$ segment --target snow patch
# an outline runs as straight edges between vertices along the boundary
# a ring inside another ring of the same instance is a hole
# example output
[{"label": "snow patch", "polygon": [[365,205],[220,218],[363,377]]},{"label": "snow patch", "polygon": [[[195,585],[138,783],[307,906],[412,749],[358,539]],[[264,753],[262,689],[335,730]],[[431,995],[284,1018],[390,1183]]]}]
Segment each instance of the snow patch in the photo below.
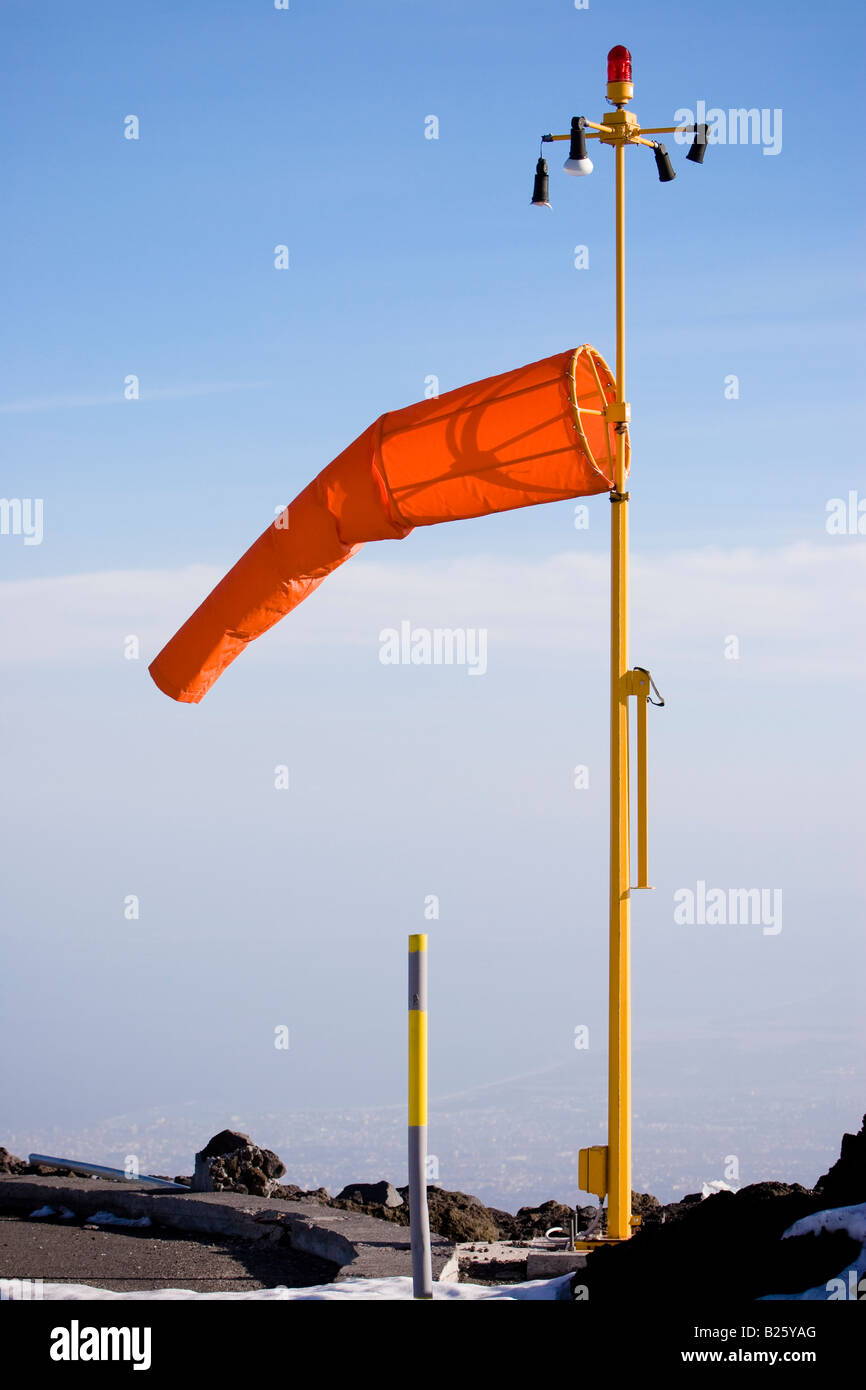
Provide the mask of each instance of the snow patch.
[{"label": "snow patch", "polygon": [[721,1179],[702,1183],[702,1199],[705,1199],[720,1192],[735,1192],[739,1189],[732,1187]]},{"label": "snow patch", "polygon": [[86,1218],[86,1224],[104,1226],[114,1226],[143,1228],[152,1226],[151,1220],[147,1215],[137,1219],[121,1217],[107,1211],[99,1211]]},{"label": "snow patch", "polygon": [[761,1301],[833,1301],[847,1299],[860,1300],[859,1283],[866,1275],[866,1203],[850,1206],[830,1209],[801,1218],[785,1231],[782,1238],[794,1237],[825,1232],[843,1231],[853,1240],[861,1242],[861,1250],[854,1260],[837,1276],[826,1283],[797,1294],[766,1295]]},{"label": "snow patch", "polygon": [[[117,1301],[134,1300],[173,1301],[194,1300],[229,1301],[412,1301],[412,1280],[408,1277],[346,1280],[339,1283],[301,1288],[278,1287],[247,1292],[199,1293],[184,1289],[171,1289],[117,1292],[81,1284],[44,1283],[41,1294],[43,1300],[70,1301]],[[569,1299],[571,1274],[556,1279],[498,1286],[435,1282],[433,1286],[434,1300],[470,1301],[487,1300],[551,1301]]]}]

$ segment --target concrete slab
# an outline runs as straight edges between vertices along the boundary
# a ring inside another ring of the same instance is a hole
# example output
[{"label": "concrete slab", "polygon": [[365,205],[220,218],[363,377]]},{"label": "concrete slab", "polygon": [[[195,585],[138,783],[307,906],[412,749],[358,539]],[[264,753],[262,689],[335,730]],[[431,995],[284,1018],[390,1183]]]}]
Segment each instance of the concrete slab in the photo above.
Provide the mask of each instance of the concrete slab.
[{"label": "concrete slab", "polygon": [[563,1241],[539,1236],[534,1238],[528,1245],[526,1260],[527,1280],[559,1277],[572,1271],[585,1269],[589,1250],[571,1250]]},{"label": "concrete slab", "polygon": [[527,1256],[529,1249],[529,1242],[484,1241],[457,1244],[452,1264],[457,1266],[453,1277],[462,1281],[475,1282],[517,1283],[526,1281]]},{"label": "concrete slab", "polygon": [[[130,1218],[148,1216],[156,1226],[206,1235],[255,1241],[285,1238],[293,1249],[326,1259],[341,1267],[337,1280],[412,1275],[409,1228],[362,1214],[331,1208],[312,1201],[292,1202],[227,1192],[201,1193],[155,1190],[133,1181],[126,1183],[72,1177],[62,1178],[19,1175],[0,1177],[0,1211],[23,1215],[44,1205],[67,1208],[84,1217],[103,1209]],[[435,1234],[431,1238],[434,1279],[452,1262],[454,1244]]]},{"label": "concrete slab", "polygon": [[83,1284],[118,1292],[156,1291],[169,1288],[203,1293],[246,1292],[283,1286],[296,1288],[333,1282],[339,1268],[327,1261],[291,1248],[282,1242],[248,1241],[152,1227],[97,1227],[73,1218],[52,1217],[34,1220],[9,1214],[0,1216],[0,1281],[11,1281],[11,1286],[0,1285],[0,1302],[15,1295],[15,1280],[21,1285],[21,1297],[40,1301],[43,1282]]},{"label": "concrete slab", "polygon": [[533,1243],[526,1255],[526,1279],[531,1280],[559,1277],[568,1273],[585,1268],[589,1252],[546,1247],[544,1241]]},{"label": "concrete slab", "polygon": [[456,1246],[452,1266],[456,1266],[456,1273],[450,1276],[465,1281],[506,1283],[558,1277],[585,1268],[588,1252],[566,1250],[559,1242],[536,1238],[530,1241],[461,1243]]}]

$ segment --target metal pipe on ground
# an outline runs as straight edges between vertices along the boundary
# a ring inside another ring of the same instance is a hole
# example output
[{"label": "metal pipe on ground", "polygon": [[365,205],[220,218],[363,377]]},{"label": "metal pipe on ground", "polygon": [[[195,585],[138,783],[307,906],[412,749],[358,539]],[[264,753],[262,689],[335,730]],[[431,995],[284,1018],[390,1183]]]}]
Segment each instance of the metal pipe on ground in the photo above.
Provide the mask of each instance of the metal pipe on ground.
[{"label": "metal pipe on ground", "polygon": [[110,1180],[141,1183],[149,1186],[189,1192],[189,1188],[184,1185],[168,1180],[146,1175],[133,1176],[120,1169],[58,1157],[38,1154],[29,1154],[28,1159],[31,1165],[39,1164],[86,1176],[94,1176]]}]

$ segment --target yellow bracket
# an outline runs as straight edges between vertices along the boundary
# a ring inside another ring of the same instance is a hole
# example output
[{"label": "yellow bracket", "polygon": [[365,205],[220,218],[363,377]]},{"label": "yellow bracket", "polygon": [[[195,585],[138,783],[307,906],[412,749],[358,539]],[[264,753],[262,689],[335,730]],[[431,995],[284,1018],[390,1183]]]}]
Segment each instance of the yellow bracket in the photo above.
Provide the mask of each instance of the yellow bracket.
[{"label": "yellow bracket", "polygon": [[[649,890],[654,887],[648,883],[648,789],[647,766],[647,708],[649,703],[663,705],[664,701],[653,681],[650,672],[644,668],[636,667],[626,674],[626,694],[637,698],[637,742],[636,757],[637,789],[637,883],[630,886],[634,890]],[[653,691],[658,698],[652,699]]]},{"label": "yellow bracket", "polygon": [[640,127],[635,113],[621,108],[604,114],[601,126],[594,127],[599,133],[599,138],[602,144],[612,144],[627,143],[637,139],[640,134]]},{"label": "yellow bracket", "polygon": [[[602,125],[585,119],[586,139],[599,139],[601,143],[610,145],[623,144],[640,144],[651,148],[655,146],[655,141],[643,138],[648,135],[667,134],[686,132],[692,133],[697,128],[693,125],[684,124],[662,127],[641,127],[634,113],[619,107],[616,111],[604,113]],[[570,140],[570,134],[550,134],[543,137],[545,143]]]},{"label": "yellow bracket", "polygon": [[602,413],[607,421],[611,423],[629,423],[631,419],[630,403],[623,401],[614,401],[607,404]]}]

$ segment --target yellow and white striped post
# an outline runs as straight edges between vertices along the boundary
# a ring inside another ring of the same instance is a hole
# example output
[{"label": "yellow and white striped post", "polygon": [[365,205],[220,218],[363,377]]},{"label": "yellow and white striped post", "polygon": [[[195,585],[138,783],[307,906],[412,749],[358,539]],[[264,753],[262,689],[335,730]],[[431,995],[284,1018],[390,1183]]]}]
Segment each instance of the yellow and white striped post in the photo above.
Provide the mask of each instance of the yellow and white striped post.
[{"label": "yellow and white striped post", "polygon": [[408,977],[409,1063],[408,1098],[408,1147],[410,1226],[414,1299],[432,1300],[432,1267],[426,1181],[428,1061],[427,992],[427,934],[409,935]]}]

